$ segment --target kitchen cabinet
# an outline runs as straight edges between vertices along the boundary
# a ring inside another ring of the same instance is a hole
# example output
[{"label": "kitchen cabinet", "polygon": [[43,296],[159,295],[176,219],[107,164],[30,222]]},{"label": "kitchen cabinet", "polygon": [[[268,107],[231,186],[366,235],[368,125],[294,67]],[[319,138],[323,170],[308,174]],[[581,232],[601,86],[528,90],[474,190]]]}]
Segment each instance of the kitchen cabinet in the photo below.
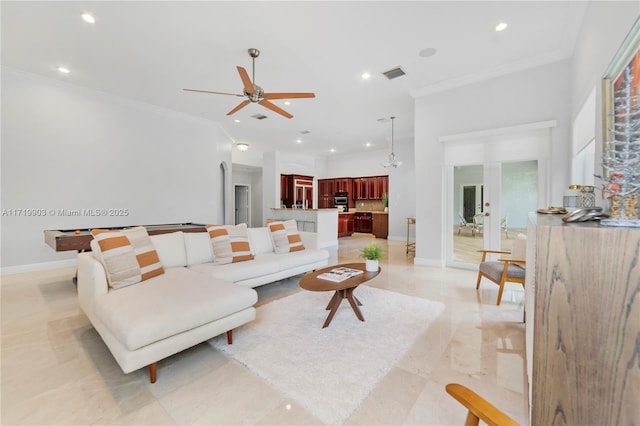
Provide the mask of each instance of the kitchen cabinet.
[{"label": "kitchen cabinet", "polygon": [[335,194],[334,185],[334,179],[318,179],[318,208],[332,208],[334,205],[334,192]]},{"label": "kitchen cabinet", "polygon": [[338,237],[343,237],[352,235],[354,231],[354,214],[348,213],[340,213],[338,217]]},{"label": "kitchen cabinet", "polygon": [[295,206],[304,206],[308,208],[313,208],[313,176],[293,175],[287,175],[281,174],[281,196],[282,204],[288,208]]},{"label": "kitchen cabinet", "polygon": [[361,200],[368,199],[368,182],[367,178],[353,178],[354,197],[353,195],[354,200]]},{"label": "kitchen cabinet", "polygon": [[388,193],[388,176],[373,176],[371,177],[362,177],[353,179],[354,195],[354,200],[381,200],[384,193]]},{"label": "kitchen cabinet", "polygon": [[380,238],[387,239],[388,235],[388,214],[384,213],[373,213],[372,228],[372,233],[376,238]]},{"label": "kitchen cabinet", "polygon": [[348,192],[351,196],[353,189],[353,179],[351,178],[336,178],[338,179],[334,179],[335,183],[335,192]]}]

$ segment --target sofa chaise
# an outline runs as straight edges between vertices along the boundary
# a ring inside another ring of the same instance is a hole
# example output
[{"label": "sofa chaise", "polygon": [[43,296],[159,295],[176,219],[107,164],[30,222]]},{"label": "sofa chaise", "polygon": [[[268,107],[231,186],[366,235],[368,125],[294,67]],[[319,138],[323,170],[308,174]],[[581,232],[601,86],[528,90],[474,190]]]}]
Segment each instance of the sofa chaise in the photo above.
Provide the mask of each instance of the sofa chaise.
[{"label": "sofa chaise", "polygon": [[[256,318],[254,305],[257,301],[255,287],[327,266],[329,257],[328,251],[315,248],[316,234],[309,232],[298,232],[298,246],[288,251],[275,238],[269,227],[244,229],[247,242],[245,260],[221,264],[216,256],[213,240],[209,232],[193,233],[176,232],[148,237],[157,256],[161,273],[149,272],[148,266],[137,270],[152,277],[125,286],[115,287],[97,235],[91,243],[92,253],[78,253],[78,294],[80,306],[111,352],[125,374],[148,365],[151,383],[156,381],[158,361],[223,333],[227,334],[228,343],[232,344],[232,330]],[[240,228],[227,225],[227,230]]]}]

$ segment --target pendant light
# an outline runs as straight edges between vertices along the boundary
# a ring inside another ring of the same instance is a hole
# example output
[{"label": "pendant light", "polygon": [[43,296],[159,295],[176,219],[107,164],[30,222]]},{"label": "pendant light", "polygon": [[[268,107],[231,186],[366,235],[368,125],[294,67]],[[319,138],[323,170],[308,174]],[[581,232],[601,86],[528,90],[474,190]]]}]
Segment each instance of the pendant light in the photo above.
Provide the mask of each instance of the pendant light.
[{"label": "pendant light", "polygon": [[392,124],[392,135],[391,140],[392,146],[391,153],[389,156],[389,160],[381,165],[386,168],[391,167],[396,168],[402,165],[402,161],[400,161],[396,160],[396,157],[394,151],[394,121],[395,117],[390,117]]}]

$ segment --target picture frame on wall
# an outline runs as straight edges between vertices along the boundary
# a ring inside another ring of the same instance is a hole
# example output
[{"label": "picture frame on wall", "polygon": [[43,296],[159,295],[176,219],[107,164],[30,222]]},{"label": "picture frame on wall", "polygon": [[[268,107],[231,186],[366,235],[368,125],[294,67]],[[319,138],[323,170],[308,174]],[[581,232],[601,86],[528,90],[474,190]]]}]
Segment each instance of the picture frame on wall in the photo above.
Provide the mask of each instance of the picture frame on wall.
[{"label": "picture frame on wall", "polygon": [[603,173],[599,178],[603,181],[602,193],[609,218],[600,221],[600,225],[615,226],[640,227],[639,215],[640,211],[638,200],[640,195],[640,19],[638,19],[616,53],[603,78],[602,95],[603,127],[602,165]]},{"label": "picture frame on wall", "polygon": [[622,82],[624,69],[629,65],[635,64],[634,69],[634,73],[638,76],[634,83],[640,87],[640,18],[637,19],[631,30],[614,56],[611,62],[605,72],[602,81],[602,113],[603,125],[602,129],[603,137],[603,144],[612,137],[611,132],[616,116],[614,112],[614,96],[615,86],[619,86]]}]

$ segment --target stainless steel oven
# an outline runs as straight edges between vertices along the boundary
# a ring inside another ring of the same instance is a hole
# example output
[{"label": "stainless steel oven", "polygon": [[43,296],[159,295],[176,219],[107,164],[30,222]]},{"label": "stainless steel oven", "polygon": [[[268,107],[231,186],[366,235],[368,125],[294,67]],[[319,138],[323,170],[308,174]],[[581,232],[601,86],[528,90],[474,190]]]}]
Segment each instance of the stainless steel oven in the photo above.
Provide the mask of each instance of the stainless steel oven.
[{"label": "stainless steel oven", "polygon": [[334,207],[338,208],[342,208],[342,211],[347,212],[349,207],[348,196],[349,196],[348,192],[336,192],[334,195]]}]

